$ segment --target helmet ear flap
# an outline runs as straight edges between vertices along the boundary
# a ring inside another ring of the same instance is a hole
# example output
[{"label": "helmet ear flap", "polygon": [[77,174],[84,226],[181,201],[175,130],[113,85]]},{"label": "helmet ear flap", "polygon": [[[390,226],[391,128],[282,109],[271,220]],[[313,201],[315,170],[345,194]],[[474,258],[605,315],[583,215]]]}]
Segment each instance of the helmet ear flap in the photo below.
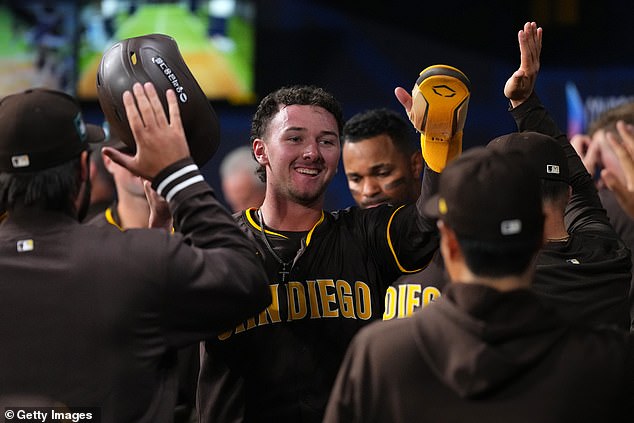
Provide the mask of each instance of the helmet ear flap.
[{"label": "helmet ear flap", "polygon": [[142,36],[125,39],[115,44],[103,54],[97,75],[97,90],[99,103],[113,134],[119,138],[135,152],[136,147],[123,104],[122,95],[127,90],[131,90],[134,83],[152,82],[158,93],[166,113],[168,109],[165,93],[168,89],[173,89],[178,99],[181,117],[192,158],[198,166],[202,166],[210,160],[218,149],[220,141],[220,130],[218,118],[209,101],[187,66],[173,38],[162,34],[150,34]]}]

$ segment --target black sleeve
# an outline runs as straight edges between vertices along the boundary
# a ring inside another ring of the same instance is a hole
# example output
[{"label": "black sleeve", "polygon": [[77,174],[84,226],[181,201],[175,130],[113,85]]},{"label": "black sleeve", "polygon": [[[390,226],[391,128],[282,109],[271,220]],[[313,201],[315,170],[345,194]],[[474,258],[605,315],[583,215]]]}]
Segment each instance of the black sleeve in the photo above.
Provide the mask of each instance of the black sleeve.
[{"label": "black sleeve", "polygon": [[187,160],[178,162],[164,170],[153,180],[153,188],[168,201],[175,223],[182,233],[172,235],[169,240],[169,255],[165,258],[166,280],[163,311],[163,325],[169,344],[182,345],[208,337],[215,336],[245,319],[256,314],[270,304],[271,298],[267,279],[262,262],[253,245],[239,228],[229,213],[219,202],[193,162]]},{"label": "black sleeve", "polygon": [[440,174],[434,171],[425,165],[421,186],[421,192],[415,204],[406,206],[400,211],[394,214],[392,223],[389,228],[392,241],[391,246],[398,263],[399,269],[402,273],[411,273],[422,270],[428,266],[439,246],[439,235],[436,220],[425,215],[422,207],[427,200],[438,191],[438,182]]},{"label": "black sleeve", "polygon": [[556,139],[562,146],[567,156],[570,175],[570,183],[572,187],[572,196],[566,209],[565,216],[566,225],[569,233],[582,229],[615,232],[610,223],[605,210],[602,205],[594,182],[577,153],[569,142],[566,135],[561,131],[534,92],[526,101],[517,107],[510,109],[511,114],[515,120],[519,131],[534,131],[548,135]]}]

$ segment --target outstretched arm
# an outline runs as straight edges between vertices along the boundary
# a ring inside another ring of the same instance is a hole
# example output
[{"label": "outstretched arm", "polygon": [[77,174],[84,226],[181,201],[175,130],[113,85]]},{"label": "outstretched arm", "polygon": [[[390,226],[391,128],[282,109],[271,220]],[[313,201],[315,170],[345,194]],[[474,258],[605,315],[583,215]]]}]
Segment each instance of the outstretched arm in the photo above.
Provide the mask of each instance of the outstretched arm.
[{"label": "outstretched arm", "polygon": [[[422,211],[423,204],[427,198],[429,198],[437,192],[438,186],[438,182],[440,173],[436,172],[429,168],[423,158],[424,164],[424,168],[422,185],[420,194],[417,202],[417,206],[421,229],[424,228],[427,230],[435,230],[436,227],[434,219],[430,219],[425,217]],[[415,127],[415,124],[412,120],[412,113],[413,101],[412,97],[408,91],[401,87],[396,87],[394,93],[396,97],[403,107],[410,120]]]},{"label": "outstretched arm", "polygon": [[[270,303],[271,298],[265,271],[252,243],[236,224],[231,215],[218,201],[190,156],[176,98],[172,90],[167,91],[169,120],[152,83],[133,85],[133,94],[128,91],[124,94],[124,104],[137,147],[135,156],[129,156],[111,148],[104,148],[104,154],[134,173],[152,181],[152,189],[165,200],[182,235],[168,236],[154,241],[167,244],[165,249],[158,249],[143,252],[155,256],[156,268],[146,270],[156,272],[157,300],[162,306],[161,324],[164,331],[162,336],[171,344],[179,346],[216,335],[264,309]],[[161,216],[154,216],[159,220],[165,220],[165,204],[150,191],[150,201],[156,201],[156,211],[162,210]]]},{"label": "outstretched arm", "polygon": [[504,89],[504,94],[510,101],[512,107],[515,108],[527,100],[533,92],[540,67],[540,58],[542,43],[542,28],[537,26],[536,22],[527,22],[522,30],[518,31],[518,39],[520,51],[520,66],[518,70],[513,73],[506,83]]},{"label": "outstretched arm", "polygon": [[518,37],[521,60],[520,68],[510,77],[505,86],[504,93],[510,101],[512,106],[510,111],[520,131],[534,131],[548,135],[556,139],[565,151],[568,161],[570,176],[570,184],[573,190],[571,199],[566,210],[566,225],[569,231],[574,231],[583,226],[599,224],[603,227],[610,226],[606,213],[601,204],[594,182],[577,153],[568,140],[567,137],[557,125],[542,104],[534,91],[535,84],[540,66],[540,57],[542,41],[542,30],[533,22],[527,22],[519,33]]}]

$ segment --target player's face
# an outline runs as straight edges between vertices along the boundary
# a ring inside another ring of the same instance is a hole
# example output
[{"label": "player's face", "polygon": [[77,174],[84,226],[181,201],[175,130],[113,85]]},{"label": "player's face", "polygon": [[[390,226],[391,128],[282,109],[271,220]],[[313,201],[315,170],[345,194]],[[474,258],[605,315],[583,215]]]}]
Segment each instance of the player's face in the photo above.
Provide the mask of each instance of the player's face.
[{"label": "player's face", "polygon": [[331,113],[318,106],[300,105],[284,106],[270,122],[264,140],[256,139],[254,143],[254,153],[259,162],[265,166],[267,179],[267,195],[278,195],[304,205],[310,205],[323,200],[324,193],[329,183],[335,175],[340,155],[339,131],[336,119]]},{"label": "player's face", "polygon": [[356,203],[362,208],[373,207],[382,204],[389,203],[397,205],[415,201],[420,190],[420,182],[419,177],[421,169],[414,157],[408,157],[397,149],[388,135],[382,134],[377,136],[355,142],[345,142],[343,148],[343,163],[350,191]]}]

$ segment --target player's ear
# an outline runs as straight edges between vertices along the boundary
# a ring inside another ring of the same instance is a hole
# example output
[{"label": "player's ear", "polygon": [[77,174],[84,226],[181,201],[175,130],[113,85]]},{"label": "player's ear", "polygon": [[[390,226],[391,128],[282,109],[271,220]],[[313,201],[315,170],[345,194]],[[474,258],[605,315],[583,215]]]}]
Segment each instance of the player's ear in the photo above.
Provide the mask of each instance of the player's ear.
[{"label": "player's ear", "polygon": [[437,220],[437,224],[441,237],[440,243],[440,247],[443,258],[446,262],[452,262],[463,257],[461,248],[456,235],[454,231],[441,220]]},{"label": "player's ear", "polygon": [[253,142],[252,146],[255,159],[259,164],[264,166],[269,163],[266,143],[260,138],[256,138]]},{"label": "player's ear", "polygon": [[87,180],[90,179],[90,172],[91,164],[88,151],[83,151],[80,156],[80,179],[82,182]]},{"label": "player's ear", "polygon": [[417,150],[410,156],[410,167],[413,177],[417,178],[421,177],[423,170],[423,160],[421,152]]}]

